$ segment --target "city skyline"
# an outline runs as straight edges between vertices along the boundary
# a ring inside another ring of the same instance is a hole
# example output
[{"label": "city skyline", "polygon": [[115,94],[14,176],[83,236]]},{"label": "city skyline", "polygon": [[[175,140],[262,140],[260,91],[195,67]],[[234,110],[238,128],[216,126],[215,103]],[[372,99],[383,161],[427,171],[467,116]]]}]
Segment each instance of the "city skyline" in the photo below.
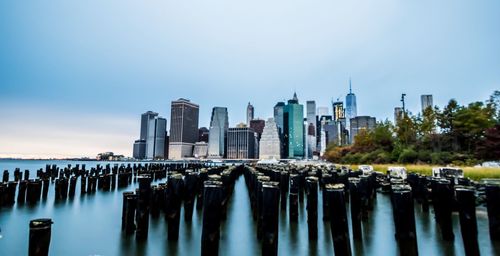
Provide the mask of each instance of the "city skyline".
[{"label": "city skyline", "polygon": [[[130,156],[130,138],[137,138],[140,128],[137,124],[137,116],[151,109],[168,119],[171,100],[186,97],[200,105],[200,126],[209,127],[211,107],[220,105],[227,106],[231,127],[240,122],[245,122],[246,102],[255,106],[255,116],[265,120],[273,115],[273,106],[279,101],[285,101],[295,90],[303,101],[314,100],[317,106],[331,106],[330,102],[347,94],[349,77],[356,95],[358,115],[374,116],[378,120],[393,119],[395,106],[399,106],[401,93],[407,93],[406,107],[415,114],[421,110],[420,94],[432,94],[434,105],[443,106],[453,97],[461,104],[486,100],[492,92],[500,87],[500,36],[497,32],[500,27],[500,2],[491,0],[482,2],[430,1],[419,4],[386,0],[378,3],[321,1],[315,5],[285,2],[266,3],[260,1],[249,3],[236,3],[224,0],[217,4],[201,3],[188,8],[187,3],[153,3],[149,5],[115,0],[98,3],[70,3],[63,5],[36,3],[27,4],[7,0],[0,3],[1,24],[0,64],[0,157],[94,157],[96,153],[110,151]],[[230,6],[229,11],[222,12],[221,6]]]}]

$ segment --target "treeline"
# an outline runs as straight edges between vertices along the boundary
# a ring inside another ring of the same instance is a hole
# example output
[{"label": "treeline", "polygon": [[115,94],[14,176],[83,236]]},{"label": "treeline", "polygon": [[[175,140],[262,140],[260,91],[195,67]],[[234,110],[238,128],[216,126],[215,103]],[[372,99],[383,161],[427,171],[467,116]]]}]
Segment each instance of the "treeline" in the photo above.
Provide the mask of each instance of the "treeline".
[{"label": "treeline", "polygon": [[428,108],[417,115],[405,112],[395,125],[389,121],[378,122],[374,130],[364,130],[358,133],[353,144],[349,146],[343,146],[329,145],[324,156],[327,160],[338,163],[353,164],[415,163],[436,164],[473,165],[481,161],[494,160],[500,160],[500,91],[495,91],[486,102],[474,102],[465,106],[459,105],[457,101],[453,99],[442,109],[438,107]]}]

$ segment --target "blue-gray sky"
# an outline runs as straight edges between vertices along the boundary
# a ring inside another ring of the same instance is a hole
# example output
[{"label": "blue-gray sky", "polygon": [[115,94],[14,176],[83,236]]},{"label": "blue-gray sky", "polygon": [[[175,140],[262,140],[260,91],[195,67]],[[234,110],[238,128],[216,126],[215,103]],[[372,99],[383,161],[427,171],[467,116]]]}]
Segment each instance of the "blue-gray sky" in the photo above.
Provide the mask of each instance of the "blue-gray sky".
[{"label": "blue-gray sky", "polygon": [[227,106],[231,125],[244,121],[246,105],[249,101],[255,106],[256,116],[264,118],[272,116],[272,108],[277,101],[290,98],[296,89],[300,101],[316,100],[318,106],[330,106],[331,98],[345,97],[351,76],[358,103],[358,114],[392,119],[394,106],[399,105],[400,93],[406,92],[410,111],[419,112],[419,94],[433,94],[435,103],[442,106],[452,97],[463,103],[486,99],[496,89],[500,89],[500,1],[431,0],[411,1],[396,0],[362,1],[319,0],[315,1],[244,1],[224,0],[202,1],[129,1],[125,0],[55,1],[26,1],[4,0],[0,2],[0,156],[49,157],[92,156],[106,150],[131,156],[132,143],[139,135],[140,113],[150,110],[158,112],[170,122],[170,101],[183,96],[200,105],[200,126],[208,126],[211,108],[215,106]]}]

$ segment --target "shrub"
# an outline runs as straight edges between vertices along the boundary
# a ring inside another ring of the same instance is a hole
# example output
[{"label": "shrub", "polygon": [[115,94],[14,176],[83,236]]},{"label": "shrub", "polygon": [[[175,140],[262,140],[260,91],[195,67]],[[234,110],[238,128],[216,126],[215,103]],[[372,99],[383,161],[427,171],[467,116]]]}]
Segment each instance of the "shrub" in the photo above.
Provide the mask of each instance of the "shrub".
[{"label": "shrub", "polygon": [[418,158],[418,153],[412,149],[404,149],[399,156],[398,162],[401,163],[415,163]]}]

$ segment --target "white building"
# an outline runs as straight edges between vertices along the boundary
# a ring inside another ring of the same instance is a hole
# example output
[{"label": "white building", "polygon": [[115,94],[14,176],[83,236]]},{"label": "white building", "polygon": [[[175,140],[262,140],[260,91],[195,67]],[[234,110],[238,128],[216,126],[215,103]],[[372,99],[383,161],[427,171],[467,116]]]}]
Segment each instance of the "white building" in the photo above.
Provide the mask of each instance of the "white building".
[{"label": "white building", "polygon": [[275,118],[269,118],[266,122],[261,138],[259,146],[260,150],[259,155],[259,159],[280,159],[281,153],[280,151],[281,145],[278,127],[274,119]]}]

